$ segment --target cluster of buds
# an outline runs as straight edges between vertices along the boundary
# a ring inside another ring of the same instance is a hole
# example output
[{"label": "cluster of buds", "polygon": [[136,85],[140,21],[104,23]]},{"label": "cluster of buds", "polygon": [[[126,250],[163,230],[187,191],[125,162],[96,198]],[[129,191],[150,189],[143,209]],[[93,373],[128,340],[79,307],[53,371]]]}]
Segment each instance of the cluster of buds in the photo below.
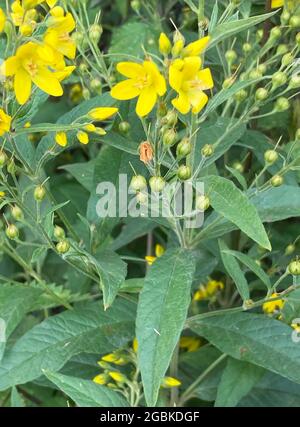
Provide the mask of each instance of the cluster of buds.
[{"label": "cluster of buds", "polygon": [[58,253],[63,255],[63,254],[67,253],[70,249],[70,244],[68,240],[66,238],[65,232],[63,228],[59,226],[55,226],[54,231],[54,236],[58,241],[56,248]]}]

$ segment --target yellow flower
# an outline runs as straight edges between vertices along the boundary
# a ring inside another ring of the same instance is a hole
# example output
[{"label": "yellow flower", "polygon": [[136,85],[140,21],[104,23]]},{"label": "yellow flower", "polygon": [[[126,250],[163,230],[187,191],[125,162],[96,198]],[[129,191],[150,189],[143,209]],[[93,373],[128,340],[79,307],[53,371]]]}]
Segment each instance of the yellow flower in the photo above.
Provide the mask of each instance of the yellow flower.
[{"label": "yellow flower", "polygon": [[199,338],[195,337],[184,336],[180,338],[179,346],[181,349],[185,349],[189,352],[191,352],[195,351],[199,348],[201,344],[201,340]]},{"label": "yellow flower", "polygon": [[188,57],[181,60],[180,59],[176,60],[171,64],[169,72],[169,79],[171,87],[178,93],[178,97],[172,101],[173,106],[180,112],[183,114],[187,114],[191,109],[194,114],[199,113],[204,107],[208,101],[208,96],[202,91],[205,90],[210,89],[214,86],[212,76],[209,68],[201,70],[201,58],[192,56],[194,57]]},{"label": "yellow flower", "polygon": [[25,123],[24,128],[30,128],[31,126],[31,122],[29,121]]},{"label": "yellow flower", "polygon": [[196,301],[201,301],[207,299],[208,296],[205,287],[202,285],[200,285],[199,289],[196,291],[193,297],[193,300]]},{"label": "yellow flower", "polygon": [[77,139],[78,139],[80,143],[85,145],[89,143],[89,136],[86,132],[82,131],[78,131],[77,135]]},{"label": "yellow flower", "polygon": [[72,38],[71,39],[70,33],[75,29],[76,25],[75,21],[71,13],[64,14],[64,10],[59,6],[57,6],[50,11],[51,17],[49,20],[50,27],[46,32],[44,36],[44,41],[47,45],[53,49],[53,53],[55,58],[54,61],[59,69],[59,64],[63,64],[63,58],[64,56],[70,59],[75,59],[76,53],[76,45]]},{"label": "yellow flower", "polygon": [[3,71],[6,76],[14,76],[14,89],[17,100],[21,105],[25,104],[31,95],[32,82],[43,91],[52,96],[59,96],[63,95],[63,89],[58,79],[56,78],[55,73],[51,72],[46,63],[42,59],[44,52],[40,45],[30,42],[17,49],[16,55],[9,58],[3,63]]},{"label": "yellow flower", "polygon": [[118,112],[118,108],[112,107],[99,107],[91,110],[88,114],[89,118],[93,119],[95,121],[103,121],[111,117]]},{"label": "yellow flower", "polygon": [[132,346],[135,353],[137,353],[138,349],[138,343],[137,338],[134,338]]},{"label": "yellow flower", "polygon": [[129,362],[128,361],[124,355],[116,353],[111,353],[102,357],[102,361],[110,363],[113,363],[120,366],[125,365]]},{"label": "yellow flower", "polygon": [[181,384],[181,383],[178,379],[171,377],[165,377],[162,383],[162,387],[167,388],[179,387]]},{"label": "yellow flower", "polygon": [[148,265],[152,265],[153,263],[157,258],[157,257],[161,257],[164,254],[165,250],[162,245],[156,244],[155,249],[155,256],[146,256],[145,259],[146,260]]},{"label": "yellow flower", "polygon": [[5,197],[5,192],[4,191],[0,191],[0,199],[4,197]]},{"label": "yellow flower", "polygon": [[5,113],[3,109],[0,109],[0,136],[2,136],[7,132],[10,130],[11,123],[12,119],[10,116]]},{"label": "yellow flower", "polygon": [[[277,300],[266,302],[263,305],[263,311],[268,314],[272,314],[279,311],[283,308],[285,301],[281,299],[277,299]],[[279,296],[278,295],[277,293],[273,293],[271,296],[271,298],[275,298]]]},{"label": "yellow flower", "polygon": [[13,22],[15,26],[20,28],[21,34],[25,36],[30,36],[33,32],[36,26],[37,13],[35,9],[29,8],[29,6],[24,7],[24,1],[22,4],[19,0],[12,2],[11,8],[12,10],[11,15]]},{"label": "yellow flower", "polygon": [[187,57],[198,56],[202,54],[207,46],[210,40],[210,39],[209,35],[187,45],[183,50],[182,56]]},{"label": "yellow flower", "polygon": [[272,8],[278,8],[284,6],[284,0],[272,0],[271,5]]},{"label": "yellow flower", "polygon": [[123,383],[127,381],[127,378],[120,372],[114,371],[112,371],[108,373],[110,377],[116,381],[118,383]]},{"label": "yellow flower", "polygon": [[3,10],[2,9],[1,7],[0,10],[0,33],[3,32],[5,25],[6,20],[6,16]]},{"label": "yellow flower", "polygon": [[62,147],[65,147],[67,144],[67,136],[65,132],[58,132],[55,137],[55,142]]},{"label": "yellow flower", "polygon": [[200,285],[198,290],[195,293],[193,299],[195,301],[200,301],[211,298],[213,296],[219,291],[224,289],[224,283],[220,281],[212,280],[211,280],[204,286],[205,285]]},{"label": "yellow flower", "polygon": [[112,88],[111,93],[112,97],[119,100],[129,100],[138,97],[138,101],[136,107],[136,113],[141,117],[143,117],[150,113],[155,106],[158,96],[163,96],[166,91],[166,83],[164,78],[160,73],[156,64],[150,60],[146,60],[141,64],[130,62],[122,62],[118,63],[117,68],[118,72],[128,78],[128,79],[119,83]]},{"label": "yellow flower", "polygon": [[172,47],[171,43],[169,39],[165,33],[161,33],[159,39],[159,48],[160,52],[164,55],[168,55],[171,51]]},{"label": "yellow flower", "polygon": [[94,377],[93,382],[97,383],[95,384],[105,385],[107,382],[109,378],[107,374],[103,373],[104,374],[100,374]]}]

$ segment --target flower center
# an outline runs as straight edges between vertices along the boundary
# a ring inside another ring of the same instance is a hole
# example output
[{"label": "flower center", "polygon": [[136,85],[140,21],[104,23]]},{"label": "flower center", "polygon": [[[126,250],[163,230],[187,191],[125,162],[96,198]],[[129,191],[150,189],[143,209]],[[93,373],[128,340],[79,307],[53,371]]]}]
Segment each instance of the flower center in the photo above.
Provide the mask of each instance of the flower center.
[{"label": "flower center", "polygon": [[24,67],[29,74],[33,77],[37,74],[38,70],[38,66],[31,58],[24,66]]},{"label": "flower center", "polygon": [[139,89],[141,90],[145,88],[150,86],[152,82],[151,76],[148,73],[137,78],[136,81],[135,86]]}]

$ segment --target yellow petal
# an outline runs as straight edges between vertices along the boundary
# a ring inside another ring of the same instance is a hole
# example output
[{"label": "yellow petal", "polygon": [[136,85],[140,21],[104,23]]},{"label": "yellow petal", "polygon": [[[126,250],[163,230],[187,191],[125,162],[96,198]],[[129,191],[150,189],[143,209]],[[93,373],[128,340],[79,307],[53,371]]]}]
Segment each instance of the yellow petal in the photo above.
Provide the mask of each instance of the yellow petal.
[{"label": "yellow petal", "polygon": [[18,103],[22,105],[26,103],[29,98],[30,97],[32,84],[31,83],[31,79],[28,73],[22,68],[19,68],[15,75],[14,82],[14,89]]},{"label": "yellow petal", "polygon": [[278,8],[284,6],[284,0],[272,0],[271,7],[274,8]]},{"label": "yellow petal", "polygon": [[76,68],[76,66],[68,66],[63,69],[64,70],[54,72],[53,75],[54,77],[60,81],[62,81],[69,77]]},{"label": "yellow petal", "polygon": [[136,82],[133,80],[129,79],[121,82],[114,86],[111,91],[111,96],[116,99],[121,100],[127,100],[132,99],[140,95],[141,91],[141,90],[136,87]]},{"label": "yellow petal", "polygon": [[117,69],[119,73],[130,79],[132,79],[136,78],[144,73],[144,70],[142,65],[138,63],[130,62],[121,62],[117,64]]},{"label": "yellow petal", "polygon": [[197,56],[201,54],[203,52],[210,40],[210,39],[209,35],[187,45],[184,50],[184,55],[187,56]]},{"label": "yellow petal", "polygon": [[111,117],[118,112],[118,108],[114,107],[99,107],[92,110],[88,113],[89,117],[93,119],[93,120],[102,121],[107,119]]},{"label": "yellow petal", "polygon": [[161,257],[165,252],[165,248],[161,245],[160,244],[156,244],[155,249],[155,253],[157,257]]},{"label": "yellow petal", "polygon": [[187,114],[190,110],[190,102],[188,97],[186,93],[182,92],[180,92],[178,97],[177,98],[172,100],[172,103],[175,108],[180,112],[183,114]]},{"label": "yellow petal", "polygon": [[8,58],[3,64],[1,68],[1,73],[2,71],[5,76],[12,76],[16,73],[19,68],[20,64],[17,57],[15,56],[11,56],[13,57]]},{"label": "yellow petal", "polygon": [[57,2],[57,0],[47,0],[47,3],[50,8],[52,8]]},{"label": "yellow petal", "polygon": [[4,29],[5,24],[6,20],[6,17],[4,11],[3,12],[2,8],[0,8],[0,34]]},{"label": "yellow petal", "polygon": [[171,51],[172,47],[171,43],[169,39],[165,33],[161,33],[159,39],[159,48],[160,52],[164,55],[168,55]]},{"label": "yellow petal", "polygon": [[201,65],[201,59],[198,57],[188,57],[184,59],[183,78],[184,79],[186,80],[193,79],[195,78],[196,74],[200,69]]},{"label": "yellow petal", "polygon": [[80,143],[85,145],[89,143],[89,136],[86,132],[80,131],[77,133],[77,137]]},{"label": "yellow petal", "polygon": [[143,117],[147,115],[151,112],[154,107],[157,100],[157,95],[154,89],[150,87],[151,88],[147,88],[143,89],[138,99],[138,101],[136,107],[136,112],[138,116]]},{"label": "yellow petal", "polygon": [[202,82],[201,89],[204,90],[210,89],[214,87],[214,84],[211,72],[209,68],[206,68],[198,72],[198,77],[201,81]]},{"label": "yellow petal", "polygon": [[197,95],[191,98],[191,102],[192,106],[193,106],[192,111],[194,114],[197,114],[204,108],[208,101],[208,96],[203,92],[198,92]]},{"label": "yellow petal", "polygon": [[157,66],[154,62],[150,61],[144,61],[143,65],[148,74],[150,75],[152,79],[152,83],[155,88],[156,92],[161,96],[165,95],[166,89],[166,83],[164,78],[161,74]]},{"label": "yellow petal", "polygon": [[40,69],[38,73],[32,78],[32,80],[36,86],[37,86],[43,91],[50,95],[58,97],[63,95],[63,90],[61,85],[57,78],[55,78],[54,74],[49,71],[45,69]]},{"label": "yellow petal", "polygon": [[58,132],[55,137],[55,139],[56,143],[62,147],[65,147],[67,144],[67,136],[65,132]]},{"label": "yellow petal", "polygon": [[169,69],[169,82],[171,87],[178,92],[180,91],[182,85],[182,81],[183,75],[181,71],[179,71],[177,67],[172,65],[171,65]]}]

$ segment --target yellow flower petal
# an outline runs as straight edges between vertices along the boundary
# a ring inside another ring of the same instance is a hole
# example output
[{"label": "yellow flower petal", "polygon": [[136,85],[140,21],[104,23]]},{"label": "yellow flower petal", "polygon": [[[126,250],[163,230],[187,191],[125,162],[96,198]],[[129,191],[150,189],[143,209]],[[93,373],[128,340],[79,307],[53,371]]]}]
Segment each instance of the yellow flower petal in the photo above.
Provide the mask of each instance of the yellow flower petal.
[{"label": "yellow flower petal", "polygon": [[202,90],[205,90],[210,89],[214,87],[214,84],[211,72],[209,68],[206,68],[200,71],[199,72],[197,76],[203,83],[201,87]]},{"label": "yellow flower petal", "polygon": [[103,121],[111,117],[118,112],[118,108],[114,107],[99,107],[92,110],[88,113],[89,117],[93,119],[93,120],[102,121]]},{"label": "yellow flower petal", "polygon": [[21,106],[22,105],[25,104],[28,100],[31,94],[31,89],[32,85],[30,76],[23,68],[19,68],[21,69],[18,69],[15,75],[14,82],[14,89],[16,96],[17,100]]},{"label": "yellow flower petal", "polygon": [[5,76],[12,76],[16,73],[19,68],[20,64],[16,56],[11,56],[13,57],[8,58],[3,64],[1,68],[2,71]]},{"label": "yellow flower petal", "polygon": [[187,45],[184,49],[184,56],[197,56],[201,54],[205,49],[207,46],[210,40],[210,39],[209,35]]},{"label": "yellow flower petal", "polygon": [[177,98],[172,100],[172,103],[175,108],[180,112],[183,114],[187,114],[190,110],[190,108],[191,108],[189,99],[186,93],[182,92],[180,92],[178,97]]},{"label": "yellow flower petal", "polygon": [[157,100],[157,95],[155,91],[150,87],[151,88],[147,88],[143,89],[138,99],[138,101],[136,107],[136,112],[138,116],[143,117],[150,113],[154,107]]},{"label": "yellow flower petal", "polygon": [[208,101],[208,96],[203,92],[197,92],[197,93],[193,95],[190,99],[192,106],[193,106],[192,111],[195,114],[197,114],[204,108]]},{"label": "yellow flower petal", "polygon": [[144,72],[143,67],[141,64],[132,62],[121,62],[117,64],[117,69],[119,73],[130,79],[134,79],[136,78]]},{"label": "yellow flower petal", "polygon": [[162,387],[167,388],[179,387],[181,384],[181,383],[178,379],[171,377],[165,377],[162,383]]},{"label": "yellow flower petal", "polygon": [[171,43],[169,39],[165,33],[161,33],[159,39],[159,48],[160,52],[164,55],[168,55],[171,51],[172,47]]},{"label": "yellow flower petal", "polygon": [[0,8],[0,34],[4,29],[5,24],[6,20],[6,17],[4,11],[3,12],[2,8]]},{"label": "yellow flower petal", "polygon": [[160,257],[165,253],[165,249],[162,245],[158,244],[156,244],[155,249],[155,253],[156,257]]},{"label": "yellow flower petal", "polygon": [[200,70],[201,64],[201,59],[198,57],[188,57],[184,59],[184,67],[182,71],[183,73],[183,78],[186,80],[190,79],[194,79],[196,73]]},{"label": "yellow flower petal", "polygon": [[77,139],[78,139],[80,143],[85,145],[89,143],[89,136],[86,132],[82,131],[79,131],[77,134]]},{"label": "yellow flower petal", "polygon": [[271,5],[272,8],[278,8],[284,6],[284,0],[272,0]]},{"label": "yellow flower petal", "polygon": [[67,145],[67,136],[65,132],[58,132],[55,137],[55,139],[56,143],[62,147],[68,146]]},{"label": "yellow flower petal", "polygon": [[57,2],[57,0],[47,0],[47,3],[50,8],[52,8]]},{"label": "yellow flower petal", "polygon": [[61,85],[57,78],[55,78],[55,75],[46,69],[40,69],[38,73],[33,77],[32,76],[32,81],[43,91],[49,94],[50,95],[58,97],[63,95],[63,90]]},{"label": "yellow flower petal", "polygon": [[132,99],[140,95],[141,91],[136,85],[135,81],[131,79],[120,82],[111,89],[111,96],[116,99],[121,100],[127,100]]},{"label": "yellow flower petal", "polygon": [[169,69],[169,82],[171,87],[178,92],[180,91],[182,83],[183,77],[183,75],[181,71],[179,71],[177,67],[172,65],[171,65]]}]

